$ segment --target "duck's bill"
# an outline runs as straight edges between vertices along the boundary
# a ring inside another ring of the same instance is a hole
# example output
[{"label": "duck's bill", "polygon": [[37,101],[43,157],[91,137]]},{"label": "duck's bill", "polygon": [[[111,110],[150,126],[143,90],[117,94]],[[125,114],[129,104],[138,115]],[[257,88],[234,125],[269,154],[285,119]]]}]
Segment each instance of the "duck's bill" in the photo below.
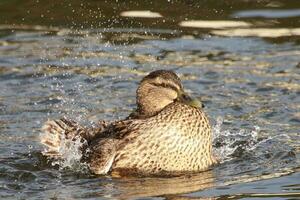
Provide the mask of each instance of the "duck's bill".
[{"label": "duck's bill", "polygon": [[203,103],[196,98],[194,98],[189,95],[185,93],[183,93],[178,97],[178,101],[179,101],[185,104],[195,107],[199,108],[203,108],[204,107]]}]

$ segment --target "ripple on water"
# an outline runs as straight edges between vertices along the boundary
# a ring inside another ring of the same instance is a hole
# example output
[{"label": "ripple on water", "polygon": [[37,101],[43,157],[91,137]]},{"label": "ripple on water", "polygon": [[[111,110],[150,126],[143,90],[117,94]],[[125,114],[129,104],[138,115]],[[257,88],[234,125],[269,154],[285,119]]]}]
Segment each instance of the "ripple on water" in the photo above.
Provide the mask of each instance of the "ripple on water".
[{"label": "ripple on water", "polygon": [[[131,198],[182,194],[207,197],[237,194],[241,192],[239,188],[245,188],[244,193],[251,189],[254,193],[259,193],[260,184],[266,184],[266,192],[295,191],[299,191],[299,115],[299,75],[297,66],[299,65],[299,51],[294,44],[272,44],[257,38],[227,38],[206,36],[199,38],[164,32],[165,40],[160,40],[159,32],[148,38],[140,32],[134,34],[124,33],[122,39],[117,31],[99,33],[92,30],[77,34],[57,29],[50,33],[20,30],[12,34],[8,31],[0,42],[0,83],[2,87],[0,91],[0,111],[1,115],[0,126],[0,197],[12,197],[19,192],[19,198],[95,198],[100,197],[111,198],[126,197]],[[135,178],[117,179],[110,177],[95,177],[85,171],[85,167],[78,163],[82,153],[77,149],[81,144],[77,143],[61,149],[64,159],[59,161],[49,161],[39,153],[43,148],[39,143],[40,128],[47,118],[56,118],[65,115],[87,125],[100,119],[110,120],[125,117],[135,106],[135,89],[140,79],[149,71],[162,68],[175,70],[183,80],[185,87],[204,101],[208,113],[214,125],[214,149],[221,163],[212,170],[197,174],[168,178]],[[121,38],[115,43],[108,42],[112,36]],[[277,183],[278,189],[271,189],[272,183]],[[130,37],[134,39],[122,45]]]}]

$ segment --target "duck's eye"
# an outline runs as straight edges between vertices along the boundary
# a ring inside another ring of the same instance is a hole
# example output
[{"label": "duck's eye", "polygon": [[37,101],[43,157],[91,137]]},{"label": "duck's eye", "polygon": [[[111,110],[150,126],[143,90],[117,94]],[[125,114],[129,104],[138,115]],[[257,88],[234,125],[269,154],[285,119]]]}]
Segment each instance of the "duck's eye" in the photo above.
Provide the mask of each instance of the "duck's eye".
[{"label": "duck's eye", "polygon": [[193,99],[191,97],[185,94],[181,94],[183,95],[181,96],[184,101],[191,101]]},{"label": "duck's eye", "polygon": [[177,87],[171,84],[165,83],[150,83],[153,85],[157,87],[166,88],[173,90],[176,92],[178,92],[178,91]]}]

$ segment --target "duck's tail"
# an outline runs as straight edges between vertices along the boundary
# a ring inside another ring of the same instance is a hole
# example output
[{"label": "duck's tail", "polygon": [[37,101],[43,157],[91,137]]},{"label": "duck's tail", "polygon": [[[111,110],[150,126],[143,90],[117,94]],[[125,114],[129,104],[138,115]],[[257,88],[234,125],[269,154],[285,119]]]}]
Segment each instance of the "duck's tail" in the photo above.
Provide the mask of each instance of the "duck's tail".
[{"label": "duck's tail", "polygon": [[86,132],[88,130],[77,123],[73,121],[68,119],[62,118],[63,119],[53,120],[49,120],[43,125],[42,129],[43,133],[40,138],[41,143],[45,145],[46,147],[42,153],[47,156],[54,158],[60,158],[62,155],[62,150],[66,147],[67,143],[69,143],[76,140],[84,140],[84,138],[81,138],[82,133]]}]

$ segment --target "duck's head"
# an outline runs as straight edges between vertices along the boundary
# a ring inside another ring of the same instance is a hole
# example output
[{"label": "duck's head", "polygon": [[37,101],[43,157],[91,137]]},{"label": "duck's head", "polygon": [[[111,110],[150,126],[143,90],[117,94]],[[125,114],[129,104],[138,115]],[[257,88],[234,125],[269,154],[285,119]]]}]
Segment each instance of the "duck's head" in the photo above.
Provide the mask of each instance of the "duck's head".
[{"label": "duck's head", "polygon": [[145,115],[151,115],[155,114],[160,111],[165,107],[170,104],[174,102],[181,102],[188,105],[201,108],[203,106],[201,102],[197,100],[190,97],[184,90],[180,79],[174,72],[166,70],[158,70],[152,72],[142,79],[139,86],[137,90],[137,104],[139,113]]}]

